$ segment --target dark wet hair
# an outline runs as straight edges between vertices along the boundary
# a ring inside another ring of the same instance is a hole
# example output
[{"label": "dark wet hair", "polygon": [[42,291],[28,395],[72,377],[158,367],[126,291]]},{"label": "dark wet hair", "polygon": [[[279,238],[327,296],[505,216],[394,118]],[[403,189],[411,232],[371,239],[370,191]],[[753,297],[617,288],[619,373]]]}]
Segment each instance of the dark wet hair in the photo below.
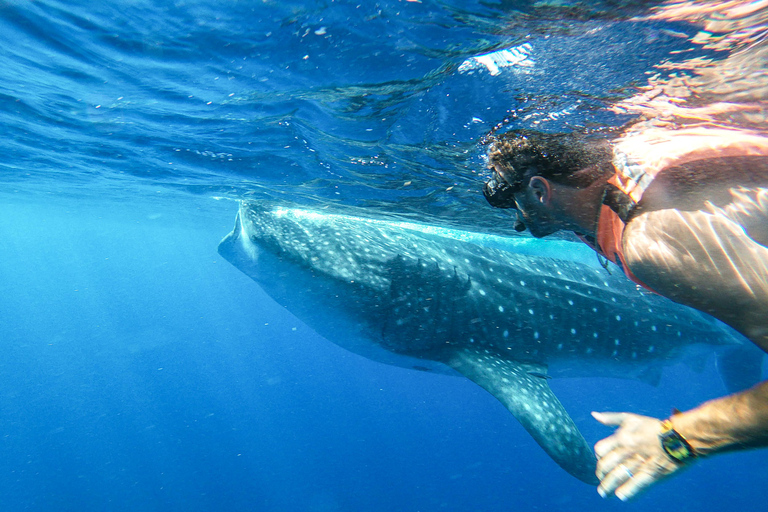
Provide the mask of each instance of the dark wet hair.
[{"label": "dark wet hair", "polygon": [[613,171],[611,146],[605,134],[559,133],[547,133],[521,129],[508,132],[492,138],[488,151],[489,164],[500,168],[503,179],[512,190],[520,190],[531,176],[541,176],[553,182],[577,188],[585,188]]}]

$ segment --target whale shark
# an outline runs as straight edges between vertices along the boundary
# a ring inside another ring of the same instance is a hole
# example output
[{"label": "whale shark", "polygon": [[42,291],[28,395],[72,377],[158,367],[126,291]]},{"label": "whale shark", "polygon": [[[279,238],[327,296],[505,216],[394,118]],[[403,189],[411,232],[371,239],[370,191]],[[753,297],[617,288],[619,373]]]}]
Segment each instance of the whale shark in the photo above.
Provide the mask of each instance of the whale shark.
[{"label": "whale shark", "polygon": [[640,289],[617,270],[607,271],[584,244],[568,241],[543,241],[525,237],[501,237],[438,226],[317,211],[256,202],[241,202],[233,230],[220,242],[218,253],[258,283],[272,298],[329,341],[370,359],[417,370],[461,375],[481,386],[501,402],[557,464],[581,481],[596,485],[594,454],[567,411],[549,387],[548,379],[558,377],[598,376],[634,378],[657,383],[664,365],[679,362],[689,350],[706,345],[738,345],[744,343],[712,318]]}]

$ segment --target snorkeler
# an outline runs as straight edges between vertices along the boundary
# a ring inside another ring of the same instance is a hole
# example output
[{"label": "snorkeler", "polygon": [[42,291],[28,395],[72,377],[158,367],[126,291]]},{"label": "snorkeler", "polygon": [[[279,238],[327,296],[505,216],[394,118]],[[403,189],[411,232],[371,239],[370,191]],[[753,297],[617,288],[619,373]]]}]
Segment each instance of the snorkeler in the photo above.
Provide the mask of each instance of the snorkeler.
[{"label": "snorkeler", "polygon": [[[519,130],[495,138],[487,155],[494,174],[483,190],[490,205],[518,210],[517,230],[528,228],[534,237],[543,237],[560,230],[572,230],[601,255],[620,266],[630,279],[654,292],[707,313],[728,324],[768,353],[768,136],[755,131],[696,125],[672,130],[660,128],[630,131],[610,142],[604,135],[550,134]],[[627,500],[655,482],[682,469],[699,458],[729,451],[768,446],[768,380],[745,391],[714,400],[686,412],[676,412],[666,421],[628,413],[592,413],[596,420],[619,429],[595,445],[599,494]]]}]

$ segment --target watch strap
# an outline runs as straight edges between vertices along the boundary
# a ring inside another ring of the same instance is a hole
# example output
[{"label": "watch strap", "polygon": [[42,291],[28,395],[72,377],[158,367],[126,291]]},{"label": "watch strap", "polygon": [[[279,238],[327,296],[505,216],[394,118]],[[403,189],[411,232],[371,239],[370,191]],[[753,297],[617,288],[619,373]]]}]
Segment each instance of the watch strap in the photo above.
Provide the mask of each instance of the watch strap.
[{"label": "watch strap", "polygon": [[665,453],[675,462],[683,464],[690,462],[698,456],[695,449],[691,445],[684,436],[675,430],[670,419],[662,420],[661,429],[659,436],[661,445]]}]

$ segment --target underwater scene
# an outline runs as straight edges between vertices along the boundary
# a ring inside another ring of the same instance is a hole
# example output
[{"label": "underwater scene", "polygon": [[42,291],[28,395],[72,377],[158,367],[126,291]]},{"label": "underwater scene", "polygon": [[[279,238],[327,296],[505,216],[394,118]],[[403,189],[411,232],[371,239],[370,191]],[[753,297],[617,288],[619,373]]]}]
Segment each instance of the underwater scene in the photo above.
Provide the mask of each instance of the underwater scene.
[{"label": "underwater scene", "polygon": [[[741,392],[768,378],[763,352],[736,328],[630,280],[623,261],[609,262],[568,229],[539,238],[511,192],[492,208],[495,164],[493,149],[510,133],[572,133],[613,142],[630,132],[743,133],[758,148],[768,120],[768,1],[650,1],[384,0],[376,2],[265,0],[10,1],[0,3],[0,509],[10,511],[406,511],[767,511],[768,450],[742,450],[697,460],[626,501],[598,495],[594,444],[615,432],[592,417],[591,412],[628,412],[661,419],[725,395]],[[642,477],[640,467],[619,465],[624,480]],[[764,224],[746,228],[758,241]],[[750,151],[765,161],[765,148]]]}]

